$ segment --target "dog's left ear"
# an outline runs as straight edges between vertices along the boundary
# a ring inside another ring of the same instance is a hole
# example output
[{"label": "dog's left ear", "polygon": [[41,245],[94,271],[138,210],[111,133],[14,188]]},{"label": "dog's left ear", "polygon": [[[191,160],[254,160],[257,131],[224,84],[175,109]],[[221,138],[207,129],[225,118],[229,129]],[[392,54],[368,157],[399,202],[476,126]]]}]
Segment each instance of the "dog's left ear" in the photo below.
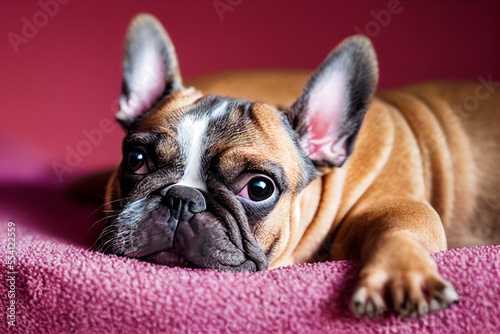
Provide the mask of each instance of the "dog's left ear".
[{"label": "dog's left ear", "polygon": [[345,40],[328,56],[324,62],[308,81],[304,89],[303,95],[293,104],[287,115],[292,126],[299,136],[301,146],[317,167],[325,167],[342,166],[351,153],[354,147],[354,143],[375,90],[378,79],[378,67],[375,53],[369,39],[362,36],[355,36]]},{"label": "dog's left ear", "polygon": [[122,94],[119,101],[120,111],[116,114],[116,118],[124,128],[129,128],[137,119],[141,115],[148,110],[161,98],[183,88],[177,59],[174,47],[168,35],[161,24],[154,16],[147,14],[139,14],[132,20],[127,33],[123,64],[123,73]]}]

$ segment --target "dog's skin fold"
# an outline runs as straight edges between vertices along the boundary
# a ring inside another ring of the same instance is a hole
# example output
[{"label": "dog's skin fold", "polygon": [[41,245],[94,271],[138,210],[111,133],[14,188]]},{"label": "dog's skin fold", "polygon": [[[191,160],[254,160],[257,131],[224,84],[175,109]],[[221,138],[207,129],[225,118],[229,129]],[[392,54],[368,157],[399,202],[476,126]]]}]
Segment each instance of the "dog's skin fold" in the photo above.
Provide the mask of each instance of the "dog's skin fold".
[{"label": "dog's skin fold", "polygon": [[132,22],[125,51],[123,91],[117,118],[127,132],[123,147],[124,159],[109,181],[106,196],[108,223],[97,243],[99,250],[162,264],[233,270],[259,270],[297,263],[327,260],[355,259],[361,261],[360,281],[353,295],[351,307],[355,315],[378,316],[389,310],[403,317],[416,317],[448,307],[459,299],[451,284],[442,278],[429,254],[452,247],[500,243],[500,174],[496,171],[500,158],[500,86],[489,77],[470,83],[430,83],[374,94],[378,73],[376,58],[370,41],[359,36],[348,39],[333,51],[315,73],[274,71],[253,71],[216,74],[183,84],[172,43],[158,21],[143,13]]}]

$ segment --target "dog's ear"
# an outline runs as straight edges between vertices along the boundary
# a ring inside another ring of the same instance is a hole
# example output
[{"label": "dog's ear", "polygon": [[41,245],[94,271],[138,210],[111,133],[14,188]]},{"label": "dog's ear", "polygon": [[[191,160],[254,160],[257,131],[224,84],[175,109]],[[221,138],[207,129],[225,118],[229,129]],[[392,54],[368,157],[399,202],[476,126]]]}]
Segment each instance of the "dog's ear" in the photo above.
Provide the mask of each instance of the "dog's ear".
[{"label": "dog's ear", "polygon": [[299,136],[301,146],[317,167],[326,167],[341,166],[352,152],[356,138],[376,87],[378,79],[378,67],[375,53],[369,39],[362,36],[354,36],[343,41],[336,49],[332,51],[323,63],[307,82],[302,95],[292,106],[287,115],[292,126]]},{"label": "dog's ear", "polygon": [[125,129],[133,124],[141,114],[148,110],[161,98],[183,88],[178,63],[173,44],[159,21],[154,17],[148,14],[140,14],[132,20],[127,33],[123,64],[123,75],[122,92],[119,103],[121,109],[115,116]]}]

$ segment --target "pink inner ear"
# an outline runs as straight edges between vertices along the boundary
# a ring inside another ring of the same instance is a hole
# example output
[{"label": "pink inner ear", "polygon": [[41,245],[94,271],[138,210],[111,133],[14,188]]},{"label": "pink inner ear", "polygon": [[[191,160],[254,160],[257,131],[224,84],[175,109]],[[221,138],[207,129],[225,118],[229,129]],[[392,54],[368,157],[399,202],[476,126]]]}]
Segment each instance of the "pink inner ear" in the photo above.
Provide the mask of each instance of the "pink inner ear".
[{"label": "pink inner ear", "polygon": [[128,98],[123,95],[120,99],[120,117],[127,118],[134,118],[151,107],[161,95],[165,87],[165,67],[160,51],[153,48],[145,48],[137,57],[129,74],[129,82],[128,80],[130,94]]},{"label": "pink inner ear", "polygon": [[346,82],[344,73],[340,72],[335,72],[325,78],[319,78],[310,92],[308,106],[308,119],[307,117],[308,131],[301,144],[303,148],[310,158],[314,160],[320,160],[339,161],[345,158],[346,152],[345,138],[339,138],[339,127],[344,106]]}]

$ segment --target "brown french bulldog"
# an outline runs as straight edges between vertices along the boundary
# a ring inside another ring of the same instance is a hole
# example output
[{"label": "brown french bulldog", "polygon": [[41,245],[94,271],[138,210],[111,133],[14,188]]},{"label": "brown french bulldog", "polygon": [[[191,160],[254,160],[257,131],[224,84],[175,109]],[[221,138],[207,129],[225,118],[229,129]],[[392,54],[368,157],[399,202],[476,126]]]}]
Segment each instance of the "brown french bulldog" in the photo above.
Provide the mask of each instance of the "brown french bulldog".
[{"label": "brown french bulldog", "polygon": [[362,263],[359,283],[352,298],[351,308],[356,315],[377,316],[390,309],[401,317],[421,316],[447,307],[459,299],[452,285],[441,277],[430,254],[452,247],[491,244],[500,242],[500,213],[500,102],[499,85],[489,78],[477,83],[431,83],[373,95],[379,78],[376,57],[369,39],[361,36],[348,38],[337,47],[309,79],[303,72],[246,72],[223,74],[197,80],[199,90],[183,86],[173,45],[159,22],[153,16],[141,14],[131,22],[126,41],[122,94],[117,119],[127,132],[123,145],[123,160],[109,182],[106,197],[108,221],[96,245],[97,250],[160,264],[237,271],[258,271],[296,263],[326,260],[357,259]]}]

